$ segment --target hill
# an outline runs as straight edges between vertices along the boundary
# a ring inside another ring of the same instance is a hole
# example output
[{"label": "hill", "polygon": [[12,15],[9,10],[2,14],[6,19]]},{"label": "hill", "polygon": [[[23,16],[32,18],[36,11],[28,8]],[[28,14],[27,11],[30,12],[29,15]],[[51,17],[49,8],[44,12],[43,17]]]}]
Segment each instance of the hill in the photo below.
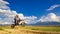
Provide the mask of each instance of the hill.
[{"label": "hill", "polygon": [[39,26],[60,26],[60,22],[38,22],[34,24],[30,24],[28,25]]}]

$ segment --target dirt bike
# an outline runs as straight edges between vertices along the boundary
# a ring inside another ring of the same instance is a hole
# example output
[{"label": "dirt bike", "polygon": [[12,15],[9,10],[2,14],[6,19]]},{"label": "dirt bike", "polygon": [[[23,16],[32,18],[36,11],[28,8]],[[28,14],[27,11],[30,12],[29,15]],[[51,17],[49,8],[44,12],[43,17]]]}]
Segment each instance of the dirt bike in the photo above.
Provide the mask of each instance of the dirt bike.
[{"label": "dirt bike", "polygon": [[18,22],[20,23],[13,24],[12,23],[11,28],[14,28],[16,25],[20,25],[24,27],[26,23],[24,22],[26,21],[21,20],[23,21]]}]

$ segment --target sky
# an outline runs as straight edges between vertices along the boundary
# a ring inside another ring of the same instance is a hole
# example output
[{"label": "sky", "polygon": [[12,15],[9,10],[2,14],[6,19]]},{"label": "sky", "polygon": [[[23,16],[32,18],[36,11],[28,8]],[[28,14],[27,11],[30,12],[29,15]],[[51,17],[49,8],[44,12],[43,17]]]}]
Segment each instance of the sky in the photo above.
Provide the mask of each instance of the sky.
[{"label": "sky", "polygon": [[[28,23],[32,23],[41,22],[39,21],[44,22],[48,22],[46,21],[52,22],[52,21],[56,22],[60,22],[60,0],[0,0],[0,22],[8,23],[8,22],[12,22],[15,15],[18,14],[21,19],[26,19],[24,20]],[[2,24],[3,24],[4,23],[2,23]]]},{"label": "sky", "polygon": [[17,11],[18,13],[22,13],[27,16],[29,16],[33,15],[38,17],[39,18],[43,15],[45,15],[52,12],[57,13],[55,14],[59,15],[60,11],[59,12],[60,7],[56,8],[51,11],[47,11],[47,9],[48,9],[53,5],[55,5],[60,4],[60,0],[5,0],[10,3],[9,6],[11,9]]}]

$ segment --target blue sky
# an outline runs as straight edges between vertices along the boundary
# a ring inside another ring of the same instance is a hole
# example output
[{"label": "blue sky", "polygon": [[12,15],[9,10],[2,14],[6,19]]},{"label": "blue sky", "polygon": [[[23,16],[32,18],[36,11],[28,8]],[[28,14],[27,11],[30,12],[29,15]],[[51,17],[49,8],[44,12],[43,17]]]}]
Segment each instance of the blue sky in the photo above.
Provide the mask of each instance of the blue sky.
[{"label": "blue sky", "polygon": [[59,12],[60,14],[60,7],[56,8],[55,9],[51,11],[47,11],[47,9],[51,7],[51,6],[56,4],[60,4],[60,0],[4,0],[10,3],[9,6],[11,9],[12,10],[14,10],[18,12],[18,13],[22,13],[26,16],[30,16],[33,15],[38,17],[39,18],[43,15],[45,15],[52,12],[58,15],[60,15]]},{"label": "blue sky", "polygon": [[[38,22],[60,22],[60,0],[0,0],[0,21],[2,25],[4,23],[4,24],[7,24],[10,23],[10,24],[13,23],[13,21],[16,14],[18,14],[21,19],[24,19],[26,23],[30,23],[30,24],[33,23],[33,24]],[[2,22],[4,22],[2,23]]]}]

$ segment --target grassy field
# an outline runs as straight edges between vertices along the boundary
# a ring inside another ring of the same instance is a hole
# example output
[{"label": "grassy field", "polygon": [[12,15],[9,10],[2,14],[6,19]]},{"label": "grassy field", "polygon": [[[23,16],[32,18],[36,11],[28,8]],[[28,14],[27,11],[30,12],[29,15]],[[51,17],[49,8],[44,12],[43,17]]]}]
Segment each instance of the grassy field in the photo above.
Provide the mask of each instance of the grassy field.
[{"label": "grassy field", "polygon": [[23,27],[21,26],[17,26],[13,29],[12,30],[10,26],[0,26],[0,34],[3,34],[1,33],[6,34],[60,34],[60,27],[50,26],[27,26]]}]

